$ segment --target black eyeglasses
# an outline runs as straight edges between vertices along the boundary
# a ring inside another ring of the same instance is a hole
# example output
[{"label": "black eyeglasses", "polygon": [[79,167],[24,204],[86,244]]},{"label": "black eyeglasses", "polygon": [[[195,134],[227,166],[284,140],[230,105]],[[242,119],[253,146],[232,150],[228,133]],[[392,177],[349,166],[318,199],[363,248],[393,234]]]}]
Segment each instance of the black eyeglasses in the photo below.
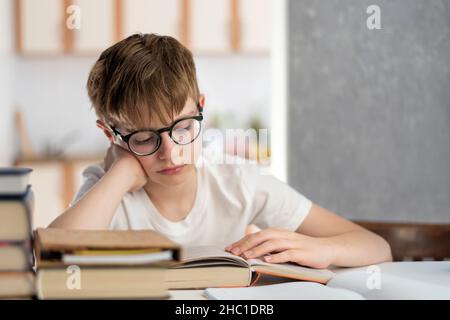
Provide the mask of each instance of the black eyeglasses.
[{"label": "black eyeglasses", "polygon": [[127,143],[129,150],[139,156],[147,156],[154,153],[159,149],[162,140],[161,135],[164,132],[168,132],[171,139],[178,145],[186,145],[191,143],[199,136],[201,129],[201,121],[203,120],[202,109],[199,103],[197,107],[199,111],[199,115],[182,118],[176,121],[170,126],[156,130],[148,129],[138,130],[126,135],[122,135],[116,128],[110,125],[114,135],[119,137],[123,142]]}]

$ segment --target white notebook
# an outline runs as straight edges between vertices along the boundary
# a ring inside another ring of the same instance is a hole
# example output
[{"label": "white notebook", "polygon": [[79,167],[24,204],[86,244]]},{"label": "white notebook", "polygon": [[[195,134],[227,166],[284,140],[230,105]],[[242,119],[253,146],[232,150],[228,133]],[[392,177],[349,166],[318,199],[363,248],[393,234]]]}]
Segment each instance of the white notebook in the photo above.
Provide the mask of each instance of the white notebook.
[{"label": "white notebook", "polygon": [[285,283],[261,286],[237,288],[209,288],[204,291],[204,295],[209,299],[220,300],[304,300],[363,300],[364,298],[359,294],[350,290],[333,288],[328,287],[322,284],[311,282],[289,282]]}]

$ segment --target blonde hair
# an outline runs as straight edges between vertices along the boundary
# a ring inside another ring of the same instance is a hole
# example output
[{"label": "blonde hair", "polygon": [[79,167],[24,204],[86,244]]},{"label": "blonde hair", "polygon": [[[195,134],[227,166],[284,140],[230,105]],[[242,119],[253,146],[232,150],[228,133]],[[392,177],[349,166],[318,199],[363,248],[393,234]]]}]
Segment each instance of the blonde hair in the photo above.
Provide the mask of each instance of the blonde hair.
[{"label": "blonde hair", "polygon": [[120,125],[129,128],[142,127],[156,116],[162,122],[172,118],[181,112],[188,98],[192,98],[196,104],[200,96],[196,75],[196,71],[192,53],[177,40],[169,36],[162,36],[155,34],[134,34],[106,49],[100,56],[90,71],[87,83],[88,94],[97,115],[100,119],[116,126]]}]

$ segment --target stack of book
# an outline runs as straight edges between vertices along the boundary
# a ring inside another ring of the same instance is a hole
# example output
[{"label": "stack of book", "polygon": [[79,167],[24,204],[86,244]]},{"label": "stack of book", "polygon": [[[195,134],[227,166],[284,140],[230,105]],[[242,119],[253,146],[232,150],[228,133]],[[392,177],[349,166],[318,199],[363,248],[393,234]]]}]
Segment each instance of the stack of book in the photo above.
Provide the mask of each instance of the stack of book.
[{"label": "stack of book", "polygon": [[31,187],[28,183],[30,174],[32,170],[27,168],[0,168],[0,298],[31,298],[34,294],[34,274],[32,270],[33,261],[32,250],[32,214],[34,203],[34,197]]},{"label": "stack of book", "polygon": [[38,299],[121,299],[125,298],[144,299],[154,298],[159,299],[169,297],[167,280],[165,279],[167,267],[179,261],[180,253],[179,245],[151,230],[116,230],[112,231],[92,230],[70,230],[51,228],[43,229],[39,228],[35,232],[35,250],[37,262],[37,272],[36,287]]}]

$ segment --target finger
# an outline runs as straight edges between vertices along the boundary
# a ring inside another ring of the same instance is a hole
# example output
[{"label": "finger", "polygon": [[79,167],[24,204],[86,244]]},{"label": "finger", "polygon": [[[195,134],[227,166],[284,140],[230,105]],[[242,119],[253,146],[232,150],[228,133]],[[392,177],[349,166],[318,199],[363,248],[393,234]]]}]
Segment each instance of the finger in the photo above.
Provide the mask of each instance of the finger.
[{"label": "finger", "polygon": [[283,234],[287,231],[273,228],[269,228],[252,234],[247,235],[240,240],[234,243],[230,246],[226,248],[234,254],[239,255],[244,252],[270,239],[282,238],[287,236]]},{"label": "finger", "polygon": [[298,242],[290,240],[282,239],[273,239],[265,242],[251,249],[244,252],[243,254],[246,259],[256,258],[274,252],[279,252],[298,247]]},{"label": "finger", "polygon": [[304,255],[301,250],[295,249],[289,249],[279,253],[266,256],[264,259],[266,262],[273,263],[277,263],[294,262],[299,264],[303,264],[302,262],[304,259]]},{"label": "finger", "polygon": [[236,242],[232,244],[225,248],[225,250],[230,251],[234,254],[239,255],[243,252],[249,248],[249,244],[252,243],[258,243],[266,240],[272,235],[273,231],[272,229],[266,229],[261,231],[249,234],[248,234]]},{"label": "finger", "polygon": [[289,230],[285,229],[277,228],[269,228],[267,229],[261,230],[248,234],[244,237],[238,241],[230,245],[225,249],[228,251],[232,251],[234,248],[237,255],[254,246],[271,238],[284,238],[288,239],[292,238]]},{"label": "finger", "polygon": [[275,230],[278,228],[271,228],[263,230],[253,225],[248,225],[245,232],[246,235],[238,241],[235,242],[225,247],[225,251],[230,251],[235,247],[241,245],[249,236],[263,231],[267,232],[269,230]]}]

